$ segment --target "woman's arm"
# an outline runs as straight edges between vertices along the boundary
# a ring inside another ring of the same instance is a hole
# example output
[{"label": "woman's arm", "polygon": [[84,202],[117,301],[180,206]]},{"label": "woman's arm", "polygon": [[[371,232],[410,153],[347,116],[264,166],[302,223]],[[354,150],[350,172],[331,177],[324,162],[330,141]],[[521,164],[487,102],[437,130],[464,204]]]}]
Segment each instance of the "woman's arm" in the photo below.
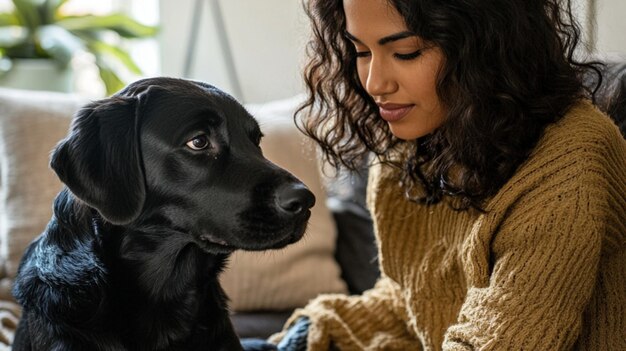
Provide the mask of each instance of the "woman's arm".
[{"label": "woman's arm", "polygon": [[[331,342],[341,351],[374,349],[395,350],[421,350],[419,342],[407,332],[405,311],[397,284],[387,277],[382,277],[374,287],[360,296],[330,295],[323,295],[310,302],[305,308],[297,310],[287,323],[287,327],[302,317],[308,318],[310,323],[307,341],[307,350],[329,350]],[[271,340],[277,343],[285,336],[285,331],[273,336]]]},{"label": "woman's arm", "polygon": [[447,330],[443,350],[568,350],[573,347],[580,334],[583,313],[591,297],[598,271],[603,233],[599,198],[603,195],[589,189],[579,175],[553,188],[546,186],[522,197],[509,213],[492,240],[491,247],[491,273],[485,286],[470,286],[464,303],[458,317],[458,323]]}]

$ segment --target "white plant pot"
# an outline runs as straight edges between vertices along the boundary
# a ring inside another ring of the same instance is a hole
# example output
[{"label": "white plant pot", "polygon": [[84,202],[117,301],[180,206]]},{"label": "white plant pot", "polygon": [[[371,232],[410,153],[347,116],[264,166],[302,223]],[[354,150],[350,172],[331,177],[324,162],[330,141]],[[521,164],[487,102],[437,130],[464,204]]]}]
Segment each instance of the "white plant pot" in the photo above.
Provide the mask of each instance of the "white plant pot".
[{"label": "white plant pot", "polygon": [[0,76],[0,86],[9,88],[33,90],[41,90],[61,92],[72,92],[74,87],[73,76],[73,72],[71,68],[62,68],[54,61],[50,59],[13,59],[11,69],[6,73]]}]

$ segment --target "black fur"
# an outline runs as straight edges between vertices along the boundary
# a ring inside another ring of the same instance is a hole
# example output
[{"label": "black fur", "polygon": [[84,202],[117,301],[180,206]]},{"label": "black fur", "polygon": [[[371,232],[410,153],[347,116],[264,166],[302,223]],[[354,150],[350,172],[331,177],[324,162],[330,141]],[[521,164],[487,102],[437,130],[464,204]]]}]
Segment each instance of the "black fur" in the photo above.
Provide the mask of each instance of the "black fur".
[{"label": "black fur", "polygon": [[[134,83],[110,98],[90,103],[76,114],[69,134],[52,152],[51,166],[66,186],[55,199],[53,216],[44,232],[28,248],[20,265],[13,292],[23,309],[23,316],[15,336],[13,350],[82,350],[240,350],[241,346],[228,317],[227,299],[217,279],[230,253],[236,249],[261,250],[281,247],[301,239],[315,199],[301,182],[263,157],[259,145],[261,134],[257,122],[230,96],[207,84],[173,78],[152,78]],[[186,144],[199,135],[206,135],[209,147],[195,151]]]}]

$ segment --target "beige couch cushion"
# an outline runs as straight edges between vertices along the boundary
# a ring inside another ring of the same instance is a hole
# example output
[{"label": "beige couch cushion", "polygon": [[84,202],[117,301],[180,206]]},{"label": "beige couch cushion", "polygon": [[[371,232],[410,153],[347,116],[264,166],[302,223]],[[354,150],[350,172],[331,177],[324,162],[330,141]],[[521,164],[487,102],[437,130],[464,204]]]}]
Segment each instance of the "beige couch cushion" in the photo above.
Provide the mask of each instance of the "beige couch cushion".
[{"label": "beige couch cushion", "polygon": [[31,240],[43,230],[50,217],[52,200],[62,186],[48,166],[48,156],[55,143],[66,134],[72,113],[86,101],[76,96],[56,93],[28,92],[0,88],[0,350],[9,350],[15,328],[20,314],[19,307],[13,303],[10,290],[22,253]]},{"label": "beige couch cushion", "polygon": [[[235,310],[265,310],[288,309],[302,305],[309,299],[323,292],[342,292],[346,290],[333,256],[335,240],[334,226],[329,213],[325,206],[325,199],[321,188],[313,151],[293,125],[291,115],[295,106],[293,101],[250,106],[250,110],[258,115],[265,135],[262,146],[267,157],[291,171],[309,186],[316,196],[317,200],[306,236],[302,241],[285,249],[260,253],[236,253],[223,276],[223,283]],[[72,114],[87,100],[74,96],[61,94],[0,89],[0,275],[1,279],[0,299],[10,299],[10,283],[16,272],[20,257],[28,243],[44,229],[51,215],[53,198],[62,186],[48,166],[49,153],[59,139],[65,136]]]},{"label": "beige couch cushion", "polygon": [[70,119],[74,111],[87,101],[76,96],[58,93],[36,92],[27,92],[19,90],[0,89],[0,269],[1,279],[0,299],[10,299],[10,279],[15,276],[21,255],[30,241],[42,231],[50,218],[52,200],[62,186],[48,166],[49,153],[54,146],[67,132]]}]

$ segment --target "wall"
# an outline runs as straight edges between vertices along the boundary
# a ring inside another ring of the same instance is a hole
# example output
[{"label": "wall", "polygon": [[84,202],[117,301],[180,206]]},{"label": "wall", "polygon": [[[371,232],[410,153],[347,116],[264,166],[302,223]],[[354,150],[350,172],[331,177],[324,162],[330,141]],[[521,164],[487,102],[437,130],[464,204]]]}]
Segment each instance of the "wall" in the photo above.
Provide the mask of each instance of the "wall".
[{"label": "wall", "polygon": [[596,40],[597,38],[596,49],[600,52],[614,52],[626,54],[626,0],[594,0],[597,2],[596,7],[596,22],[597,26],[596,33]]},{"label": "wall", "polygon": [[[197,48],[190,77],[207,81],[235,95],[245,102],[260,102],[290,97],[302,91],[300,69],[303,60],[305,40],[308,30],[308,20],[302,11],[302,0],[203,0],[202,21],[197,39]],[[161,42],[162,74],[174,76],[182,76],[192,16],[194,0],[160,0],[162,24]],[[594,47],[600,52],[617,52],[626,53],[626,0],[590,0],[596,2],[595,7],[589,5],[588,0],[574,0],[575,8],[585,27],[585,33],[589,33],[586,18],[591,9],[595,8],[598,28],[590,34],[598,40]],[[241,94],[237,94],[228,75],[223,53],[220,48],[219,39],[209,6],[212,1],[219,1],[225,21],[226,33],[231,44],[237,74],[241,83]]]},{"label": "wall", "polygon": [[[222,12],[227,36],[231,45],[237,74],[241,83],[242,94],[238,98],[245,102],[261,102],[290,97],[301,91],[300,66],[302,60],[308,23],[303,12],[300,0],[224,0],[219,2]],[[160,0],[162,24],[161,40],[162,46],[162,74],[172,76],[182,76],[194,7],[193,1]],[[201,13],[201,24],[196,41],[197,45],[190,77],[206,81],[219,87],[234,95],[238,95],[229,78],[224,57],[216,30],[217,26],[210,12],[212,0],[204,0]]]}]

